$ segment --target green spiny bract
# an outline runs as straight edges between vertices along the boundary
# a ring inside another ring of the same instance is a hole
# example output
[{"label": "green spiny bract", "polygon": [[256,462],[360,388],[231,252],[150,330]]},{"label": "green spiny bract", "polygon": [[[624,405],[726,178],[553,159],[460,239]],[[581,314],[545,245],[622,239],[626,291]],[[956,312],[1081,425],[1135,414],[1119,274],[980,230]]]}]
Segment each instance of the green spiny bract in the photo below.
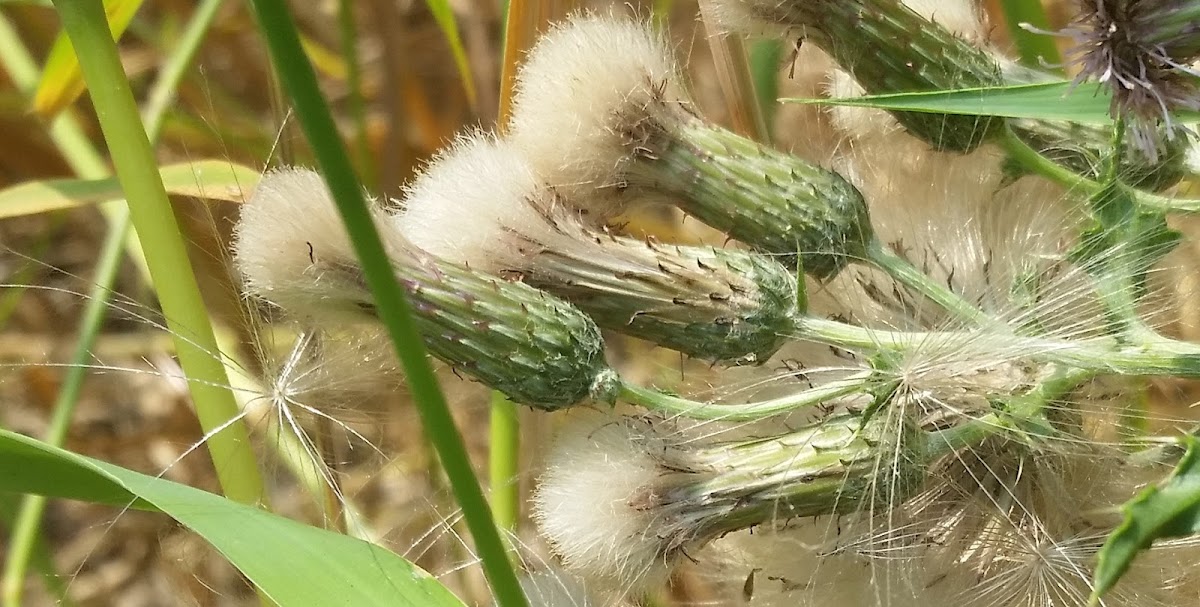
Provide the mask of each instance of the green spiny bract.
[{"label": "green spiny bract", "polygon": [[860,192],[839,174],[808,163],[792,155],[774,150],[704,121],[686,111],[682,105],[664,102],[661,119],[636,122],[628,135],[632,152],[641,158],[629,166],[629,182],[671,194],[684,211],[759,250],[779,256],[784,262],[799,257],[806,272],[822,280],[836,275],[848,262],[866,257],[866,249],[873,237],[867,206]]},{"label": "green spiny bract", "polygon": [[663,475],[659,483],[647,492],[648,508],[660,508],[667,549],[682,548],[692,542],[703,542],[729,532],[781,519],[873,511],[876,506],[888,508],[918,492],[925,477],[925,434],[910,421],[881,414],[867,421],[859,415],[838,414],[810,426],[768,438],[732,441],[693,449],[668,449],[663,456]]},{"label": "green spiny bract", "polygon": [[[603,339],[595,323],[575,306],[527,285],[480,274],[468,269],[430,260],[417,260],[410,264],[396,265],[396,273],[413,304],[417,327],[432,355],[469,374],[518,403],[549,410],[570,406],[592,398],[610,402],[614,397],[617,378],[605,361]],[[360,287],[359,307],[367,314],[377,314],[364,285]]]},{"label": "green spiny bract", "polygon": [[[753,19],[771,24],[814,43],[831,56],[871,94],[878,94],[995,86],[1003,83],[999,66],[987,53],[913,11],[899,0],[752,0],[744,2],[741,10],[750,11]],[[1003,120],[988,117],[893,111],[893,115],[909,132],[942,150],[967,152],[997,134],[1003,126]]]},{"label": "green spiny bract", "polygon": [[597,247],[545,248],[531,258],[523,274],[523,281],[575,303],[602,327],[625,333],[706,360],[746,363],[763,363],[787,341],[796,311],[796,281],[788,270],[770,258],[744,251],[662,244],[602,234],[591,234]]}]

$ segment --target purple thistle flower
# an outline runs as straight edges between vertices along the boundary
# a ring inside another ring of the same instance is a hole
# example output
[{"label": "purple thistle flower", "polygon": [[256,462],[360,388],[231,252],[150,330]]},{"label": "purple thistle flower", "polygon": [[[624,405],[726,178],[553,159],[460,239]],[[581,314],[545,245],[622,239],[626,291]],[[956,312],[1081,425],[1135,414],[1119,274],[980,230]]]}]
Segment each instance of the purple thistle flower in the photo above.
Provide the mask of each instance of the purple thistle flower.
[{"label": "purple thistle flower", "polygon": [[1126,119],[1133,142],[1156,162],[1161,137],[1171,140],[1180,132],[1189,133],[1188,129],[1174,122],[1171,115],[1177,109],[1200,109],[1200,75],[1190,64],[1200,57],[1200,0],[1084,0],[1079,15],[1063,33],[1073,38],[1076,44],[1067,52],[1069,60],[1081,68],[1076,83],[1092,78],[1109,86],[1112,92],[1110,115]]}]

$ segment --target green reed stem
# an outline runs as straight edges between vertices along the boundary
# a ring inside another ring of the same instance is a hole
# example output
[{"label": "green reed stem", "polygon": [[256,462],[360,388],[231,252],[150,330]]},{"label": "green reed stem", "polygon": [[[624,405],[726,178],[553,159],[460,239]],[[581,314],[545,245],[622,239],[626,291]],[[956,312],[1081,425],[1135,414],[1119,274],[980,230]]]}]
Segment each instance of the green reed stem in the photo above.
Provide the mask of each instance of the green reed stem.
[{"label": "green reed stem", "polygon": [[[53,412],[44,441],[50,445],[62,446],[68,433],[85,375],[84,371],[91,359],[91,350],[105,318],[112,292],[112,288],[122,260],[123,244],[129,227],[128,210],[122,207],[124,217],[108,231],[96,265],[95,286],[91,292],[81,319],[76,348],[54,404]],[[20,605],[26,571],[36,545],[47,498],[38,494],[25,497],[18,512],[10,542],[3,580],[4,605]]]},{"label": "green reed stem", "polygon": [[177,355],[187,377],[201,427],[208,433],[206,443],[224,493],[232,499],[249,504],[261,503],[265,492],[245,426],[238,419],[240,412],[230,391],[224,367],[212,354],[218,349],[175,216],[156,168],[157,163],[114,44],[109,32],[102,5],[97,2],[58,0],[54,2],[64,27],[75,49],[106,141],[129,205],[130,217],[149,253],[146,258],[167,322],[175,338]]},{"label": "green reed stem", "polygon": [[[112,205],[109,215],[110,226],[97,263],[94,283],[82,318],[75,352],[65,374],[55,405],[45,441],[53,445],[61,445],[66,437],[81,389],[92,347],[102,325],[122,258],[122,247],[130,231],[130,216],[126,204]],[[156,140],[162,126],[165,112],[214,17],[221,0],[206,0],[194,15],[179,45],[166,62],[163,71],[152,89],[145,114],[149,137]],[[22,503],[11,539],[3,580],[5,604],[19,605],[23,584],[41,524],[47,498],[40,496],[27,496]],[[10,41],[6,46],[12,46],[7,62],[22,64],[14,77],[19,88],[32,90],[36,80],[36,69],[27,51],[6,31],[5,39]],[[55,119],[55,124],[70,124],[65,112]],[[73,134],[72,140],[84,140],[81,134]]]},{"label": "green reed stem", "polygon": [[527,607],[527,603],[474,473],[464,445],[438,384],[412,316],[410,305],[396,281],[391,265],[373,224],[361,191],[328,108],[321,96],[313,69],[303,52],[291,14],[282,0],[252,0],[252,5],[278,74],[293,103],[297,118],[312,147],[357,253],[381,319],[387,328],[406,373],[410,390],[426,431],[440,458],[472,535],[486,575],[491,585],[498,605],[502,607]]},{"label": "green reed stem", "polygon": [[376,178],[376,169],[368,138],[366,111],[362,87],[362,72],[358,50],[357,26],[354,9],[356,3],[351,0],[338,0],[337,17],[342,56],[347,68],[346,82],[348,93],[348,103],[354,126],[354,148],[361,179],[365,183],[374,183]]},{"label": "green reed stem", "polygon": [[515,532],[518,528],[520,513],[519,461],[520,457],[520,434],[519,409],[499,391],[493,391],[491,396],[489,458],[490,493],[492,513],[498,527],[509,532]]}]

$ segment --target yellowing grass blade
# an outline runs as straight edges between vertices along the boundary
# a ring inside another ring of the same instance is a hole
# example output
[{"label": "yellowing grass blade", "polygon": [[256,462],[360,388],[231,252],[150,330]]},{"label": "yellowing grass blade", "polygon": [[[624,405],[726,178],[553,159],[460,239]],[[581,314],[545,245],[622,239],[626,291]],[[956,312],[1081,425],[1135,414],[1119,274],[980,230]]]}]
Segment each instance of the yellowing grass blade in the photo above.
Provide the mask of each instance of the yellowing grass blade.
[{"label": "yellowing grass blade", "polygon": [[345,81],[348,73],[348,66],[339,54],[330,49],[308,36],[301,35],[301,42],[303,50],[315,67],[321,74],[339,81]]},{"label": "yellowing grass blade", "polygon": [[[40,116],[46,119],[52,118],[78,98],[85,88],[84,82],[73,46],[65,34],[60,32],[49,54],[34,98],[33,109]],[[104,0],[104,6],[107,20],[114,39],[119,39],[142,4],[142,0]]]},{"label": "yellowing grass blade", "polygon": [[[45,180],[25,183],[0,191],[0,219],[46,212],[123,198],[123,193],[117,179],[112,178],[94,180],[72,179]],[[160,167],[160,174],[168,194],[237,203],[243,202],[259,179],[260,174],[257,170],[219,160],[203,160]]]}]

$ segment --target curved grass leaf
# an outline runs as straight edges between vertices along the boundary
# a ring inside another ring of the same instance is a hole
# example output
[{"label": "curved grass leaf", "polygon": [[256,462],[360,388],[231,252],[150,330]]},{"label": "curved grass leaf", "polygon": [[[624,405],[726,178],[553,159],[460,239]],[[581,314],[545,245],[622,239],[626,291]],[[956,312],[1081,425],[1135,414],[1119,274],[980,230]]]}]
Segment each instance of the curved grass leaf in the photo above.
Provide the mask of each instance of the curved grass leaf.
[{"label": "curved grass leaf", "polygon": [[[116,177],[102,179],[60,179],[29,182],[0,191],[0,219],[40,213],[123,198],[124,194]],[[163,166],[159,172],[168,194],[240,203],[258,181],[260,174],[257,170],[220,160],[203,160]]]},{"label": "curved grass leaf", "polygon": [[1200,440],[1190,436],[1183,441],[1186,451],[1177,467],[1164,483],[1146,490],[1123,506],[1124,519],[1121,525],[1111,534],[1099,553],[1094,578],[1094,589],[1090,604],[1098,604],[1101,596],[1114,586],[1138,553],[1149,548],[1157,539],[1190,536],[1200,534]]},{"label": "curved grass leaf", "polygon": [[[40,116],[47,119],[52,118],[79,97],[86,88],[75,51],[65,32],[61,32],[55,41],[48,56],[33,102],[33,109]],[[114,40],[119,39],[142,4],[142,0],[105,0],[103,4],[109,27]]]},{"label": "curved grass leaf", "polygon": [[1074,87],[1070,81],[1055,82],[943,91],[903,93],[832,99],[824,98],[787,98],[780,101],[807,104],[821,104],[866,107],[894,110],[948,114],[981,115],[1015,118],[1054,120],[1067,120],[1080,123],[1109,124],[1112,120],[1109,114],[1110,98],[1107,88],[1097,85],[1085,83]]},{"label": "curved grass leaf", "polygon": [[333,605],[439,607],[463,607],[463,603],[429,574],[382,547],[287,519],[195,488],[146,475],[59,449],[18,434],[0,430],[0,491],[31,493],[163,512],[206,539],[280,607],[327,607]]}]

